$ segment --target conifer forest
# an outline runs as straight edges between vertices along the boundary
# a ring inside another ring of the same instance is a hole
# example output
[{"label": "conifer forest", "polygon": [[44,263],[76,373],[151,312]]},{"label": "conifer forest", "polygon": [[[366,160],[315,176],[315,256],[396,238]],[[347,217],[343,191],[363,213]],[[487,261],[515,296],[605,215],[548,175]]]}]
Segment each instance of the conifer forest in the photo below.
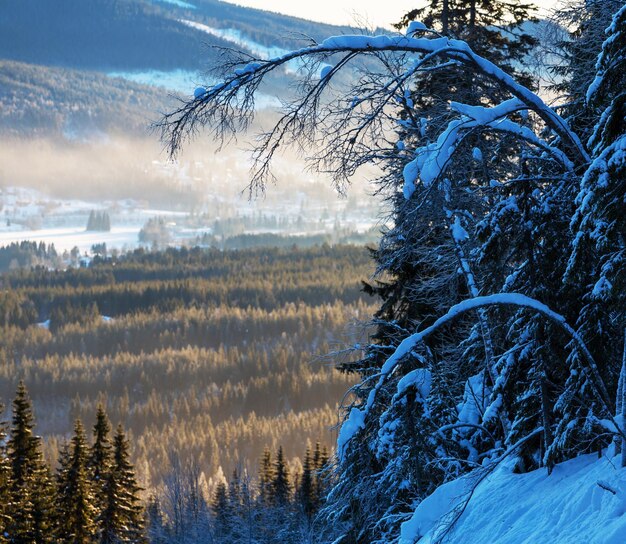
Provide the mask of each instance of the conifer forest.
[{"label": "conifer forest", "polygon": [[[376,26],[315,23],[287,15],[268,0],[266,11],[213,0],[91,0],[117,45],[68,65],[75,70],[132,70],[105,77],[144,81],[181,75],[199,60],[198,37],[204,36],[207,70],[193,72],[193,83],[173,101],[136,88],[119,104],[131,108],[135,91],[143,110],[159,102],[150,127],[168,161],[150,163],[184,198],[167,213],[144,200],[75,204],[94,245],[62,252],[44,241],[14,241],[0,250],[0,543],[194,544],[553,544],[626,542],[626,2],[622,0],[560,0],[540,6],[525,0],[419,0]],[[239,188],[251,206],[283,189],[276,214],[256,224],[243,206],[228,218],[225,188],[215,190],[208,212],[190,196],[212,191],[199,174],[208,165],[213,181],[246,167]],[[60,112],[57,125],[74,147],[115,138],[92,114],[87,137]],[[313,182],[330,184],[345,205],[309,221]],[[76,44],[95,31],[83,4],[62,0]],[[108,248],[124,230],[122,208],[147,216],[133,247]],[[32,63],[35,53],[16,38],[0,42],[0,54],[17,63]],[[377,216],[365,218],[349,195],[365,182]],[[15,218],[36,232],[33,217],[9,211],[0,239],[15,240]],[[68,43],[50,36],[52,46],[38,62],[54,67]],[[12,8],[11,19],[18,28],[43,0],[22,0],[27,7]],[[28,123],[30,139],[37,121],[23,113],[11,125],[11,139]],[[139,25],[138,35],[154,49],[136,52],[128,30]],[[35,206],[1,193],[12,210]],[[97,106],[121,116],[121,109],[104,97]],[[235,241],[217,226],[240,225]],[[202,233],[195,228],[211,213],[215,219]],[[206,148],[205,162],[188,157]],[[376,243],[358,243],[376,231]],[[45,226],[58,235],[66,225]],[[185,229],[197,236],[181,242]],[[334,221],[333,238],[324,229]]]}]

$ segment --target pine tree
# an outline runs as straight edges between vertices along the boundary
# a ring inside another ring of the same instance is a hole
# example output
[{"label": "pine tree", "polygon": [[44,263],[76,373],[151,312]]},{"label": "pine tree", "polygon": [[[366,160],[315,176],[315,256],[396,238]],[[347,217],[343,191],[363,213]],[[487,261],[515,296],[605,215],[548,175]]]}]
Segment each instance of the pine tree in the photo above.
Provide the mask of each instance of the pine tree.
[{"label": "pine tree", "polygon": [[[302,92],[257,150],[261,165],[253,183],[263,184],[274,151],[292,135],[298,144],[310,140],[312,134],[337,147],[316,156],[320,168],[328,167],[339,181],[349,178],[362,163],[382,162],[385,171],[379,189],[391,205],[390,226],[375,256],[387,282],[365,287],[383,298],[373,342],[345,370],[358,372],[363,380],[354,389],[338,441],[336,480],[326,512],[342,533],[336,542],[395,542],[411,507],[444,483],[472,471],[486,476],[505,458],[514,460],[516,470],[525,471],[607,445],[613,436],[604,419],[620,427],[619,417],[626,417],[626,353],[621,329],[624,325],[624,123],[624,12],[617,12],[598,64],[598,82],[588,93],[590,108],[599,121],[590,142],[593,157],[557,112],[464,44],[436,36],[441,30],[467,40],[481,55],[514,68],[523,65],[524,48],[507,44],[507,40],[518,41],[529,7],[521,2],[434,0],[419,14],[430,25],[412,24],[406,32],[418,39],[391,35],[384,39],[341,36],[245,70],[207,93],[166,118],[163,123],[173,151],[179,148],[181,135],[202,123],[223,128],[236,91],[250,97],[264,76],[293,57],[324,63],[330,54],[344,56],[329,72],[309,73]],[[329,80],[358,54],[381,62],[381,72],[367,74],[328,107],[320,105]],[[389,121],[397,123],[399,140],[394,144],[383,127]],[[399,111],[388,114],[392,103],[400,103]]]},{"label": "pine tree", "polygon": [[317,503],[315,480],[315,463],[311,456],[310,448],[308,446],[305,453],[303,467],[303,471],[298,492],[298,496],[301,507],[309,523],[316,509]]},{"label": "pine tree", "polygon": [[557,82],[553,85],[552,90],[565,98],[563,110],[570,126],[580,135],[583,142],[587,141],[592,134],[598,118],[593,106],[586,100],[587,91],[596,73],[596,63],[605,39],[605,29],[610,25],[613,15],[622,4],[622,0],[585,0],[561,5],[555,15],[556,21],[562,29],[567,29],[565,38],[557,42],[559,62],[549,68],[557,77]]},{"label": "pine tree", "polygon": [[139,496],[141,490],[136,481],[133,467],[129,460],[129,446],[123,428],[119,424],[113,442],[113,464],[106,480],[106,504],[99,523],[101,531],[100,544],[141,544],[145,542],[143,510]]},{"label": "pine tree", "polygon": [[[622,6],[613,16],[596,68],[596,76],[588,89],[587,100],[590,109],[596,113],[598,121],[589,143],[592,149],[592,162],[582,178],[579,192],[575,200],[577,206],[572,222],[574,233],[572,249],[565,276],[568,299],[583,302],[578,312],[578,332],[592,351],[597,361],[602,361],[604,379],[618,391],[624,387],[619,384],[623,345],[614,339],[625,337],[626,323],[626,217],[624,213],[624,197],[626,187],[626,6]],[[575,351],[570,357],[570,364],[579,371],[569,374],[564,391],[557,401],[559,419],[554,446],[547,452],[549,458],[553,463],[580,450],[580,444],[588,444],[588,449],[601,449],[606,443],[595,438],[602,435],[597,416],[603,409],[584,372],[584,363]]]},{"label": "pine tree", "polygon": [[97,409],[96,422],[93,428],[94,441],[90,453],[88,461],[88,466],[90,470],[94,485],[95,503],[98,509],[98,517],[101,516],[106,504],[106,482],[111,469],[113,454],[110,439],[111,426],[103,407],[100,404]]},{"label": "pine tree", "polygon": [[275,474],[271,456],[271,452],[269,448],[265,446],[259,469],[259,499],[263,504],[268,505],[272,503],[272,483],[274,480]]},{"label": "pine tree", "polygon": [[158,496],[152,496],[147,503],[146,514],[147,536],[150,544],[165,544],[168,542],[167,537],[167,529],[160,502]]},{"label": "pine tree", "polygon": [[92,231],[97,230],[96,227],[96,218],[95,211],[93,210],[92,209],[89,215],[86,230],[88,231]]},{"label": "pine tree", "polygon": [[282,446],[279,446],[275,463],[274,464],[274,476],[271,487],[272,491],[272,499],[273,503],[280,506],[284,506],[289,504],[291,499],[291,488],[289,478],[289,471],[285,460]]},{"label": "pine tree", "polygon": [[74,434],[70,444],[61,455],[60,466],[57,476],[57,504],[59,524],[58,540],[69,544],[86,544],[94,542],[97,531],[97,511],[92,485],[92,476],[88,467],[88,455],[89,451],[81,421],[77,420],[74,427]]},{"label": "pine tree", "polygon": [[[11,469],[6,449],[7,430],[7,426],[4,421],[0,421],[0,544],[5,544],[9,542],[9,531],[11,523],[12,498],[11,493]],[[0,414],[4,412],[4,407],[0,404]]]},{"label": "pine tree", "polygon": [[231,537],[232,521],[232,510],[229,498],[227,486],[225,482],[221,482],[217,485],[211,507],[215,518],[215,528],[216,536],[219,542],[229,542]]},{"label": "pine tree", "polygon": [[13,405],[13,413],[10,438],[7,444],[9,461],[11,472],[11,523],[9,529],[11,541],[16,544],[42,544],[55,542],[56,520],[54,505],[54,488],[48,468],[43,459],[41,448],[41,439],[33,435],[34,419],[31,403],[24,383],[20,382]]},{"label": "pine tree", "polygon": [[[511,195],[490,189],[495,180],[524,177],[525,164],[518,159],[527,151],[523,144],[507,137],[497,138],[489,131],[474,130],[464,136],[456,152],[461,159],[446,162],[445,170],[435,179],[409,179],[409,165],[428,149],[438,147],[438,136],[455,122],[453,104],[496,105],[510,96],[490,79],[454,63],[444,68],[417,76],[412,87],[405,88],[399,115],[401,120],[397,147],[384,149],[386,173],[378,182],[391,210],[389,218],[392,227],[384,233],[374,257],[383,280],[365,287],[367,292],[381,297],[372,344],[361,360],[343,365],[342,370],[359,372],[367,384],[392,351],[410,333],[427,326],[458,302],[489,291],[483,283],[488,278],[498,292],[508,274],[502,254],[480,262],[482,241],[476,233],[494,210]],[[437,410],[426,409],[426,401],[414,387],[407,388],[405,402],[397,402],[391,411],[376,415],[343,459],[333,496],[349,509],[330,504],[326,510],[335,522],[347,521],[358,531],[346,537],[348,541],[385,540],[396,532],[403,505],[430,494],[437,486],[467,470],[468,464],[457,463],[493,446],[482,431],[468,427],[458,430],[454,441],[437,432],[437,428],[457,421],[457,407],[467,396],[466,387],[484,392],[477,409],[482,413],[493,400],[489,397],[496,382],[496,361],[491,347],[498,332],[483,313],[477,325],[473,318],[456,322],[454,337],[440,335],[431,341],[432,352],[408,354],[403,363],[403,374],[421,371],[425,381],[436,384],[429,391],[428,406],[437,405]],[[407,13],[398,28],[418,19],[428,28],[466,41],[473,50],[532,86],[532,80],[518,69],[535,41],[521,26],[533,19],[531,6],[524,2],[449,0],[432,0],[423,8]],[[495,419],[486,426],[505,441],[508,433],[504,413],[508,406],[503,404]],[[383,405],[392,398],[395,383],[392,379],[380,398]],[[366,385],[356,391],[364,404],[370,391]],[[433,35],[416,26],[419,37]],[[521,117],[514,119],[522,125],[531,121]],[[362,441],[369,443],[367,449],[357,446]],[[340,511],[346,514],[339,520],[334,513]]]}]

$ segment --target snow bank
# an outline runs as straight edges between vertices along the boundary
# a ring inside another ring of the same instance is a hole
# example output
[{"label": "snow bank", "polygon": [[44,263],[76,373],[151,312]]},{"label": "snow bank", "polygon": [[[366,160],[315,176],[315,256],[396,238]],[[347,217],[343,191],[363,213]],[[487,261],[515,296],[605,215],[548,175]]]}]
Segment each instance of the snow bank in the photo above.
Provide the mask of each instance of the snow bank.
[{"label": "snow bank", "polygon": [[[498,544],[533,544],[543,542],[553,544],[570,544],[576,542],[588,544],[623,544],[626,540],[626,469],[620,468],[619,457],[598,459],[597,455],[591,454],[557,465],[550,476],[544,468],[525,474],[512,474],[511,463],[504,464],[479,484],[466,509],[445,541],[449,544],[483,543]],[[461,503],[471,484],[471,479],[461,478],[440,487],[418,506],[411,519],[402,525],[400,544],[412,544],[422,537],[419,544],[434,544],[444,527],[440,522],[453,508]],[[599,483],[613,490],[605,490]]]}]

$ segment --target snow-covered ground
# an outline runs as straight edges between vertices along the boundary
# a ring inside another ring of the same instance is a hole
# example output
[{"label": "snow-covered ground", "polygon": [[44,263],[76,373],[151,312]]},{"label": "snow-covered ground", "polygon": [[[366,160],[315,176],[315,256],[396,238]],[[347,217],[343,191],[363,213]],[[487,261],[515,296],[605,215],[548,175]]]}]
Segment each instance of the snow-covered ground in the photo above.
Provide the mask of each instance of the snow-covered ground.
[{"label": "snow-covered ground", "polygon": [[93,244],[106,243],[108,248],[130,249],[138,246],[138,236],[141,226],[125,227],[112,228],[110,232],[96,232],[86,231],[84,227],[64,227],[36,230],[22,230],[0,231],[0,246],[5,246],[13,242],[19,242],[24,240],[53,244],[58,251],[68,251],[77,246],[81,253],[89,252]]},{"label": "snow-covered ground", "polygon": [[256,56],[263,59],[269,59],[287,54],[288,50],[275,46],[269,47],[259,43],[247,37],[239,30],[227,28],[223,29],[214,28],[204,24],[189,20],[181,19],[182,23],[213,36],[223,39],[230,42],[235,46],[246,49]]},{"label": "snow-covered ground", "polygon": [[167,71],[159,70],[127,71],[115,71],[107,73],[108,77],[120,78],[143,85],[151,86],[169,90],[182,94],[190,94],[194,87],[201,83],[207,84],[206,77],[202,76],[200,72],[180,69]]},{"label": "snow-covered ground", "polygon": [[[52,197],[35,189],[9,186],[0,189],[0,247],[25,240],[53,244],[58,252],[70,251],[76,247],[84,254],[89,254],[93,245],[105,243],[108,249],[129,250],[139,246],[139,231],[154,217],[161,217],[166,225],[168,243],[177,245],[197,243],[203,236],[212,234],[216,219],[220,221],[226,235],[267,233],[297,235],[329,234],[341,232],[364,233],[376,223],[376,212],[366,206],[350,205],[350,201],[338,199],[325,200],[322,195],[301,192],[277,191],[267,200],[250,201],[233,189],[230,195],[223,185],[208,191],[203,202],[199,202],[193,213],[176,209],[173,201],[171,210],[152,207],[148,202],[129,199],[92,202]],[[93,211],[108,212],[112,226],[109,232],[86,231],[89,214]],[[172,174],[180,185],[193,181],[187,176],[185,167],[180,166]],[[228,177],[223,183],[233,186],[238,185]],[[156,161],[152,168],[157,171],[164,166]],[[203,165],[195,165],[196,171]]]},{"label": "snow-covered ground", "polygon": [[[599,459],[597,454],[590,454],[556,465],[550,476],[544,468],[525,474],[513,474],[511,463],[504,463],[478,485],[465,510],[452,531],[445,539],[446,544],[579,544],[624,544],[626,540],[626,469],[620,467],[620,458],[607,456]],[[403,524],[400,544],[413,544],[420,537],[419,544],[434,544],[442,534],[445,516],[463,502],[473,481],[471,476],[444,484],[418,506],[412,518]]]},{"label": "snow-covered ground", "polygon": [[180,0],[152,0],[157,2],[158,3],[165,3],[174,5],[181,8],[188,9],[197,9],[197,8],[194,4]]},{"label": "snow-covered ground", "polygon": [[[170,91],[181,96],[190,96],[198,85],[208,86],[216,82],[210,78],[205,74],[195,71],[177,69],[169,71],[155,70],[133,71],[115,71],[106,73],[109,77],[120,78],[143,85],[156,87]],[[264,93],[258,93],[255,97],[255,106],[257,110],[270,109],[277,109],[281,104],[277,97]]]}]

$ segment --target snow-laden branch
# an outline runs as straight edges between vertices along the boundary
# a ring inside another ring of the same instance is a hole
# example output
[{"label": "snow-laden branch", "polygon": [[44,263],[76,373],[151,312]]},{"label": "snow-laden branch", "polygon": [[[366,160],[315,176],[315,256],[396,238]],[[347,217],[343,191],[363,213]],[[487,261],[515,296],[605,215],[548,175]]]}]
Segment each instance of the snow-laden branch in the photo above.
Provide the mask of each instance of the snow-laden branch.
[{"label": "snow-laden branch", "polygon": [[611,404],[609,394],[599,373],[597,365],[591,353],[578,333],[569,325],[564,317],[551,309],[546,305],[525,295],[517,293],[500,293],[486,296],[481,296],[465,300],[454,306],[445,314],[424,330],[413,334],[404,339],[382,366],[377,384],[370,392],[363,410],[354,406],[340,431],[338,441],[338,455],[343,456],[343,450],[354,434],[364,427],[366,419],[375,401],[377,394],[392,373],[396,370],[402,359],[429,336],[444,326],[467,312],[478,310],[492,306],[512,306],[529,309],[543,315],[565,332],[575,346],[582,354],[590,374],[590,380],[611,421],[615,424],[619,434],[624,433],[611,414]]},{"label": "snow-laden branch", "polygon": [[[379,99],[379,105],[361,117],[366,124],[380,121],[382,106],[390,103],[392,94],[408,77],[423,69],[438,70],[437,65],[424,67],[425,59],[435,62],[440,58],[444,67],[449,61],[461,64],[495,82],[515,97],[514,109],[534,111],[560,139],[564,155],[575,167],[589,163],[589,156],[577,136],[562,118],[539,97],[493,63],[476,54],[466,42],[425,33],[422,37],[395,35],[370,36],[350,35],[331,37],[318,44],[296,50],[269,60],[258,60],[237,66],[221,83],[208,88],[196,89],[195,98],[184,103],[181,108],[165,116],[159,125],[170,152],[175,154],[185,138],[200,126],[208,125],[221,137],[247,127],[254,116],[254,94],[265,77],[275,70],[295,60],[313,69],[332,58],[341,57],[331,69],[323,68],[317,78],[310,72],[307,84],[301,87],[302,95],[289,107],[284,115],[262,141],[257,157],[261,178],[268,174],[268,163],[281,143],[309,137],[320,119],[318,108],[324,106],[321,96],[333,77],[343,69],[349,61],[361,56],[382,60],[385,55],[418,56],[417,60],[397,73],[392,72],[378,78],[379,85],[370,91],[370,104]],[[464,107],[463,115],[477,126],[484,126],[516,133],[520,137],[541,142],[522,128],[501,122],[511,111],[511,104],[508,100],[503,107],[491,109],[488,121],[468,106]],[[353,152],[357,136],[363,135],[362,127],[355,133],[350,132],[348,119],[351,114],[346,110],[345,119],[334,128],[333,136],[344,137],[346,141],[342,153]],[[349,102],[364,106],[363,99],[350,97]],[[389,85],[390,79],[399,85]]]},{"label": "snow-laden branch", "polygon": [[404,195],[408,200],[415,190],[415,184],[418,178],[427,188],[443,175],[447,166],[462,140],[464,135],[477,128],[487,128],[497,132],[508,133],[537,147],[554,157],[566,170],[570,171],[574,170],[574,165],[563,151],[549,144],[544,140],[540,138],[530,129],[505,118],[507,115],[524,108],[518,99],[512,99],[492,108],[473,106],[451,102],[451,108],[462,113],[462,118],[451,121],[435,142],[419,148],[415,152],[416,157],[405,166],[403,171],[404,183]]}]

